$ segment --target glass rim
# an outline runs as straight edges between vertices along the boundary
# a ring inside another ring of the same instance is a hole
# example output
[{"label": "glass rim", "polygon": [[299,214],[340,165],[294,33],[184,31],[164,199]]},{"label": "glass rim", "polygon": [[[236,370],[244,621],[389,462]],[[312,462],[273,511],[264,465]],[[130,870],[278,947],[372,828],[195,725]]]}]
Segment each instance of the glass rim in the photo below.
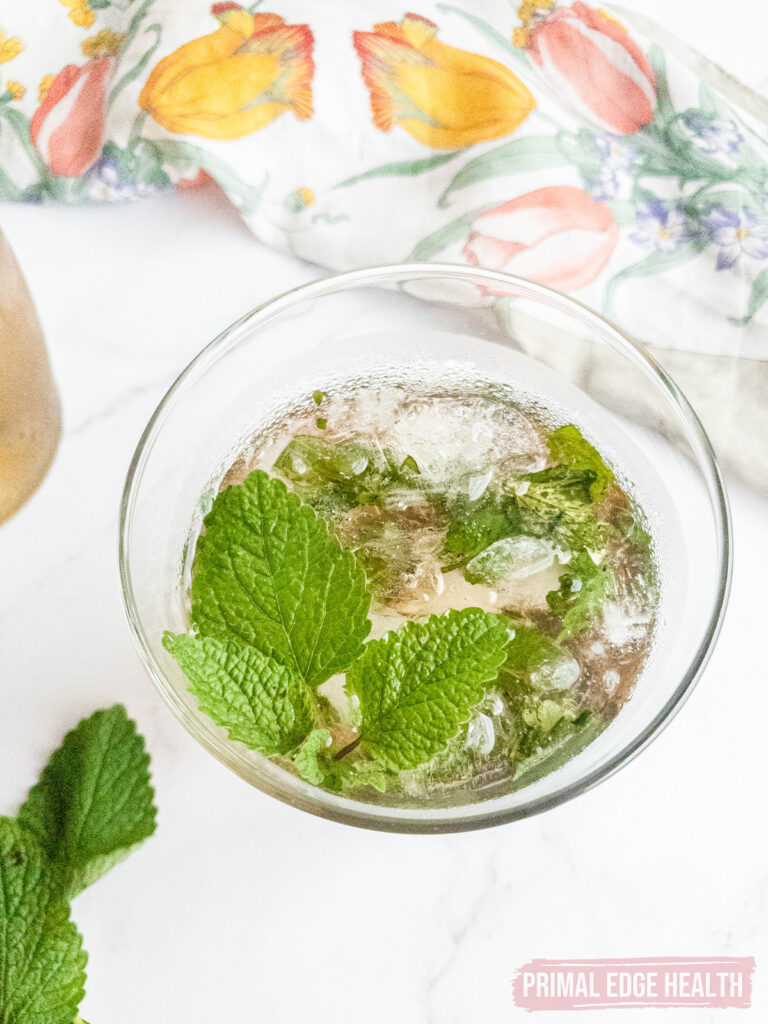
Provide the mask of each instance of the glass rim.
[{"label": "glass rim", "polygon": [[[474,830],[520,820],[555,807],[585,793],[629,763],[659,735],[683,706],[707,665],[723,623],[731,585],[733,549],[731,515],[722,474],[711,443],[695,411],[678,386],[654,358],[618,326],[582,302],[550,288],[507,273],[448,263],[408,263],[373,266],[326,276],[292,288],[257,305],[218,334],[181,371],[158,403],[141,435],[128,468],[119,511],[119,568],[124,612],[141,660],[162,698],[190,734],[212,755],[260,791],[315,815],[338,822],[379,831],[413,833],[450,833]],[[206,730],[170,684],[145,635],[133,586],[128,548],[134,510],[142,474],[163,424],[186,385],[202,375],[237,342],[242,327],[257,329],[297,303],[359,286],[392,284],[404,278],[419,279],[429,278],[490,280],[580,319],[653,378],[675,410],[704,478],[717,532],[717,586],[711,611],[698,646],[677,686],[646,726],[607,761],[554,792],[507,807],[483,808],[483,802],[437,809],[384,807],[356,801],[309,785],[285,772],[286,778],[295,783],[295,792],[279,791],[255,783],[242,768],[243,761],[232,754],[233,741],[224,740]]]}]

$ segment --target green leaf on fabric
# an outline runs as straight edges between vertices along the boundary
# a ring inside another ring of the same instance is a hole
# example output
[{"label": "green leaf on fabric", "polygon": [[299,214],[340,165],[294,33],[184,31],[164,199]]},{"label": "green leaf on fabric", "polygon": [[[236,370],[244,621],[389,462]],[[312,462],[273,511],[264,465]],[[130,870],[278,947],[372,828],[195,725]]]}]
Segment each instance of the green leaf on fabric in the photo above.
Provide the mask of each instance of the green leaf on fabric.
[{"label": "green leaf on fabric", "polygon": [[615,481],[614,473],[606,464],[600,454],[584,437],[579,428],[572,424],[566,424],[549,434],[546,440],[547,446],[554,461],[568,465],[580,470],[591,470],[596,476],[590,487],[591,498],[595,501],[600,500]]},{"label": "green leaf on fabric", "polygon": [[730,318],[730,321],[737,326],[744,326],[749,324],[752,319],[763,305],[768,299],[768,268],[760,272],[753,281],[749,297],[747,313],[743,318]]},{"label": "green leaf on fabric", "polygon": [[358,705],[361,748],[384,767],[393,771],[414,768],[438,754],[470,718],[472,710],[483,698],[487,685],[495,679],[504,660],[509,635],[504,617],[471,608],[432,616],[424,623],[407,622],[381,639],[366,643],[363,655],[347,672],[346,687],[349,696]]},{"label": "green leaf on fabric", "polygon": [[514,45],[512,41],[484,20],[477,16],[461,8],[446,3],[437,3],[438,10],[448,13],[457,14],[500,50],[505,56],[519,63],[529,64],[524,50]]},{"label": "green leaf on fabric", "polygon": [[453,193],[472,184],[498,176],[504,176],[519,172],[543,169],[565,165],[567,160],[560,146],[555,138],[548,136],[519,138],[508,142],[469,161],[454,177],[438,200],[438,206],[446,207]]},{"label": "green leaf on fabric", "polygon": [[365,571],[351,552],[342,550],[337,540],[329,535],[325,523],[281,482],[258,470],[250,474],[241,485],[229,487],[217,496],[204,522],[205,531],[198,542],[192,578],[192,621],[202,635],[224,640],[235,639],[256,648],[299,674],[309,686],[316,686],[345,669],[359,656],[371,626],[368,616],[370,597],[365,585]]},{"label": "green leaf on fabric", "polygon": [[97,711],[66,735],[62,745],[52,756],[19,812],[19,820],[34,835],[53,864],[60,870],[64,890],[70,898],[96,880],[155,832],[156,812],[148,768],[149,760],[143,740],[121,704],[106,710]]},{"label": "green leaf on fabric", "polygon": [[33,835],[18,822],[5,818],[0,820],[0,1024],[72,1024],[84,992],[86,958],[78,931],[69,918],[69,905],[62,893],[56,871]]},{"label": "green leaf on fabric", "polygon": [[413,176],[430,171],[454,159],[460,154],[461,150],[447,152],[421,159],[395,162],[382,165],[351,177],[342,181],[333,187],[334,189],[345,188],[371,178],[401,176]]},{"label": "green leaf on fabric", "polygon": [[[145,29],[145,34],[151,32],[155,34],[155,39],[133,68],[123,74],[110,92],[108,98],[108,106],[112,105],[122,90],[141,76],[154,55],[161,41],[162,31],[160,24],[153,24]],[[121,52],[125,52],[124,44]],[[90,0],[92,7],[94,0]]]},{"label": "green leaf on fabric", "polygon": [[256,649],[234,639],[223,641],[211,637],[203,638],[165,633],[163,644],[180,665],[190,684],[190,691],[197,697],[201,710],[227,731],[230,738],[266,755],[285,754],[297,747],[312,729],[313,721],[310,696],[302,679],[291,669]]},{"label": "green leaf on fabric", "polygon": [[432,259],[451,245],[466,239],[471,231],[475,219],[488,210],[493,208],[497,204],[489,203],[465,214],[422,239],[405,259],[409,262],[424,262]]},{"label": "green leaf on fabric", "polygon": [[656,113],[652,125],[656,125],[660,121],[662,125],[675,117],[675,110],[670,97],[664,53],[660,46],[654,43],[648,49],[647,56],[653,70],[656,83],[656,94],[657,102]]},{"label": "green leaf on fabric", "polygon": [[250,185],[238,176],[227,163],[201,147],[196,146],[186,141],[167,139],[141,139],[142,145],[153,149],[161,162],[196,171],[203,170],[213,178],[227,194],[244,217],[252,215],[259,207],[263,193],[268,183],[266,174],[260,185]]},{"label": "green leaf on fabric", "polygon": [[653,252],[643,259],[618,272],[608,283],[603,300],[603,308],[606,316],[613,316],[616,289],[620,283],[633,277],[656,275],[688,262],[698,256],[707,246],[708,242],[704,238],[682,243],[670,252]]}]

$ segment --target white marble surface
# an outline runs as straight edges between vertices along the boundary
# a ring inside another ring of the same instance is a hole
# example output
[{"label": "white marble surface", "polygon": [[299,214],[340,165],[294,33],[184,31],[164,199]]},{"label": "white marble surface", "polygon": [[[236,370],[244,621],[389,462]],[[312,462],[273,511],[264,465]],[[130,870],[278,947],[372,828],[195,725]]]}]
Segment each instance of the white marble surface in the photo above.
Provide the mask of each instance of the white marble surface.
[{"label": "white marble surface", "polygon": [[[245,309],[287,287],[318,276],[318,270],[265,250],[252,240],[231,209],[210,192],[103,209],[1,208],[0,221],[19,257],[38,304],[65,401],[65,436],[53,470],[33,500],[0,531],[0,813],[13,813],[64,731],[95,708],[123,700],[148,739],[160,812],[159,831],[140,851],[76,900],[73,910],[90,954],[84,1017],[94,1024],[207,1024],[211,1022],[343,1024],[356,1018],[370,1024],[494,1024],[527,1018],[511,1004],[511,979],[515,968],[531,957],[709,954],[754,955],[758,961],[752,1011],[674,1011],[675,1024],[767,1019],[768,830],[766,826],[768,691],[765,625],[768,503],[736,487],[732,491],[737,549],[733,598],[722,638],[703,680],[682,713],[647,752],[605,785],[541,817],[484,832],[450,837],[406,837],[364,832],[312,818],[252,790],[198,747],[161,703],[138,661],[122,614],[117,569],[117,512],[125,470],[140,432],[169,382],[199,348]],[[633,1022],[640,1011],[581,1013],[581,1023]],[[564,1014],[539,1014],[543,1024],[562,1021]]]}]

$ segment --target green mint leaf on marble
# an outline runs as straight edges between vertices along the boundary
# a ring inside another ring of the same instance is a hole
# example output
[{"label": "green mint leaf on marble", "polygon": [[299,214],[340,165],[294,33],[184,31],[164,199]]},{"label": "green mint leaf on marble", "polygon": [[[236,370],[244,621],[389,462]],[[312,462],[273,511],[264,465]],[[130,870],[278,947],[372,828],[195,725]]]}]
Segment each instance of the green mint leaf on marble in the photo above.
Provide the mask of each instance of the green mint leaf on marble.
[{"label": "green mint leaf on marble", "polygon": [[567,424],[552,432],[547,438],[547,445],[553,460],[580,470],[588,470],[595,474],[590,486],[591,498],[595,501],[600,500],[615,481],[615,477],[611,469],[607,466],[599,452],[584,438],[580,430],[574,424]]},{"label": "green mint leaf on marble", "polygon": [[224,640],[235,639],[254,647],[296,672],[309,686],[317,686],[352,663],[362,652],[362,642],[371,630],[368,615],[370,596],[365,587],[365,573],[351,552],[344,551],[312,509],[306,505],[280,481],[256,470],[241,485],[229,487],[217,496],[205,521],[205,532],[198,542],[192,581],[192,621],[201,635]]},{"label": "green mint leaf on marble", "polygon": [[360,746],[385,768],[394,771],[416,767],[438,754],[469,719],[473,708],[482,700],[488,684],[494,680],[504,659],[509,636],[505,620],[500,616],[472,608],[431,617],[424,623],[408,622],[381,639],[366,643],[363,655],[347,672],[346,685],[349,696],[358,705]]},{"label": "green mint leaf on marble", "polygon": [[34,836],[18,822],[5,818],[0,820],[0,1024],[72,1024],[84,992],[86,955],[82,949],[82,940],[69,916],[69,905],[61,890],[59,877]]},{"label": "green mint leaf on marble", "polygon": [[148,768],[149,760],[141,735],[120,704],[106,710],[101,710],[84,720],[66,736],[61,747],[53,753],[38,782],[32,789],[19,812],[19,820],[37,840],[54,866],[59,869],[64,890],[71,898],[122,860],[156,830],[156,812]]},{"label": "green mint leaf on marble", "polygon": [[230,738],[266,755],[285,754],[297,747],[312,729],[313,719],[309,693],[304,683],[295,671],[258,650],[233,639],[223,641],[209,637],[202,638],[166,633],[163,639],[164,646],[177,661],[190,683],[190,691],[197,697],[201,710],[227,731]]},{"label": "green mint leaf on marble", "polygon": [[551,611],[561,619],[561,639],[573,636],[584,630],[599,613],[612,588],[613,577],[607,565],[596,563],[588,552],[584,551],[574,557],[563,574],[559,578],[559,588],[547,594],[546,599]]}]

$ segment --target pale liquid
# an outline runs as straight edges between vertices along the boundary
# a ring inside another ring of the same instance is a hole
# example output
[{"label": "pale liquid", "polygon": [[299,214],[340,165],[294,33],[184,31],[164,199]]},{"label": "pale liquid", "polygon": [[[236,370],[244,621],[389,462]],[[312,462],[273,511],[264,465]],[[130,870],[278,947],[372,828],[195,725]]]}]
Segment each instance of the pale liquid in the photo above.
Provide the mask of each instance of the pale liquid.
[{"label": "pale liquid", "polygon": [[[374,386],[373,382],[364,387],[341,388],[323,401],[320,411],[311,400],[291,409],[260,434],[226,474],[220,486],[239,483],[255,468],[277,476],[273,463],[294,435],[311,434],[329,441],[351,440],[386,451],[396,464],[410,455],[420,469],[419,489],[390,494],[383,509],[360,505],[330,523],[344,547],[354,550],[366,532],[368,516],[380,516],[406,526],[411,544],[402,565],[393,564],[395,583],[371,605],[372,639],[408,620],[417,620],[455,608],[475,607],[543,623],[551,619],[545,595],[556,587],[570,557],[567,551],[557,551],[548,564],[526,576],[504,580],[492,586],[467,582],[461,570],[441,570],[443,533],[434,521],[423,491],[467,495],[472,501],[515,475],[542,470],[549,462],[544,436],[555,426],[546,407],[506,388],[468,382],[466,389],[432,387]],[[653,643],[658,600],[658,590],[619,547],[610,554],[618,586],[598,623],[567,643],[567,656],[556,670],[566,677],[576,707],[613,719],[630,696]],[[514,770],[508,754],[518,728],[502,692],[492,688],[464,734],[462,749],[398,777],[402,797],[437,802],[462,802],[486,788],[513,781]],[[319,692],[333,704],[342,721],[332,730],[337,746],[355,739],[354,715],[343,689],[343,675],[325,682]],[[645,519],[630,495],[624,497],[639,522]],[[564,679],[539,679],[543,691]],[[319,415],[328,422],[325,430],[316,426]]]},{"label": "pale liquid", "polygon": [[60,434],[60,407],[39,322],[23,276],[5,238],[0,233],[0,522],[10,517],[29,497],[44,477],[55,452]]}]

